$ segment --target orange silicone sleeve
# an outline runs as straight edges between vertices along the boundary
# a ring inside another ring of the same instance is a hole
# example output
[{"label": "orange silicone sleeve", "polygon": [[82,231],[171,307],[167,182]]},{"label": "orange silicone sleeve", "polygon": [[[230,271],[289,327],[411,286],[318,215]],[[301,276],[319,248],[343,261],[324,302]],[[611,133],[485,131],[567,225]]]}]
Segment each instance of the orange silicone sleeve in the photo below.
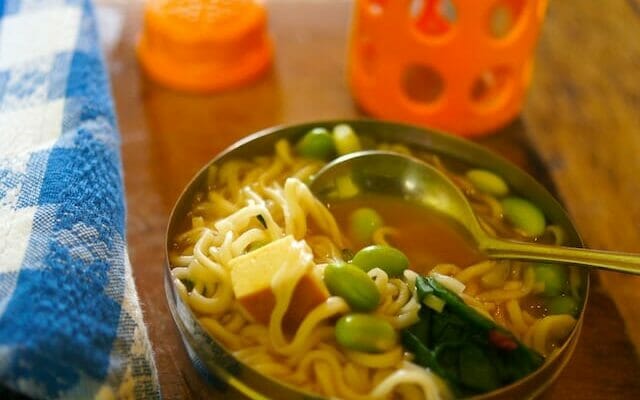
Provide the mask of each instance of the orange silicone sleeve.
[{"label": "orange silicone sleeve", "polygon": [[[355,7],[349,55],[349,82],[355,100],[365,111],[377,117],[414,123],[464,136],[473,136],[489,133],[508,123],[520,112],[531,77],[533,62],[533,51],[545,13],[546,0],[495,0],[491,1],[453,0],[456,20],[450,21],[437,11],[444,1],[437,0],[423,0],[421,10],[411,12],[412,0],[357,0]],[[420,85],[408,71],[428,72],[437,95],[425,101],[409,94],[420,89]],[[505,36],[496,37],[491,30],[493,13],[506,11],[514,19]]]}]

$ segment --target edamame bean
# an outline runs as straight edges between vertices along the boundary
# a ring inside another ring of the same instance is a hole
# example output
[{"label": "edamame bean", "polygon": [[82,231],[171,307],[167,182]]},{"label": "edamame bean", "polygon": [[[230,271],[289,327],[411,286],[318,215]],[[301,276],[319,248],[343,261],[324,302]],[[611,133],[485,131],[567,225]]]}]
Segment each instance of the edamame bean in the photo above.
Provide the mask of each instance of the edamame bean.
[{"label": "edamame bean", "polygon": [[545,218],[542,212],[532,203],[524,199],[517,197],[507,197],[501,201],[504,216],[515,226],[531,237],[536,237],[541,235],[544,233],[546,226]]},{"label": "edamame bean", "polygon": [[550,315],[567,314],[574,316],[578,316],[579,308],[578,300],[571,296],[558,296],[550,298],[546,301],[547,308]]},{"label": "edamame bean", "polygon": [[342,297],[354,311],[370,311],[374,309],[378,306],[380,299],[380,294],[373,280],[361,269],[353,265],[343,263],[338,264],[330,264],[325,267],[324,274],[324,282],[331,294]]},{"label": "edamame bean", "polygon": [[359,138],[350,126],[346,124],[338,124],[333,129],[333,134],[334,142],[338,155],[342,155],[361,150],[361,146]]},{"label": "edamame bean", "polygon": [[325,160],[329,159],[335,155],[335,147],[333,138],[329,132],[324,128],[319,127],[313,129],[303,136],[303,138],[298,142],[296,147],[299,154],[304,157]]},{"label": "edamame bean", "polygon": [[501,197],[507,195],[509,191],[509,189],[505,181],[499,176],[492,172],[481,169],[474,169],[467,171],[466,176],[476,189],[480,191],[494,196]]},{"label": "edamame bean", "polygon": [[379,268],[386,272],[391,277],[399,277],[409,265],[409,261],[405,254],[393,247],[381,245],[373,245],[364,248],[357,252],[352,261],[353,264],[366,271],[368,271],[374,268]]},{"label": "edamame bean", "polygon": [[568,272],[565,266],[554,264],[536,263],[533,267],[536,281],[543,283],[544,287],[543,293],[547,296],[557,296],[564,292],[568,279]]},{"label": "edamame bean", "polygon": [[390,350],[396,345],[398,339],[396,331],[388,321],[372,315],[364,314],[349,314],[340,318],[337,323],[335,329],[336,340],[339,344],[348,349],[364,352],[382,352]]},{"label": "edamame bean", "polygon": [[367,244],[371,243],[372,237],[375,231],[383,225],[383,221],[380,215],[374,210],[370,208],[359,208],[350,215],[349,222],[351,235],[355,241],[363,244]]}]

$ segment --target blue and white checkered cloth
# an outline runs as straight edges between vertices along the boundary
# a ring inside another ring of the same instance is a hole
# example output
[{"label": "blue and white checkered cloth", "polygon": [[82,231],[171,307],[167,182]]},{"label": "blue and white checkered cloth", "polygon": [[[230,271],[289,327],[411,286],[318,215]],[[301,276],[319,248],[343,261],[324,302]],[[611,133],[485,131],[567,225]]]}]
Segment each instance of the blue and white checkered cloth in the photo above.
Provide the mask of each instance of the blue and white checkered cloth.
[{"label": "blue and white checkered cloth", "polygon": [[118,133],[104,65],[99,46],[92,4],[87,0],[0,0],[0,385],[35,398],[160,398],[157,375],[132,276],[125,243],[125,209]]}]

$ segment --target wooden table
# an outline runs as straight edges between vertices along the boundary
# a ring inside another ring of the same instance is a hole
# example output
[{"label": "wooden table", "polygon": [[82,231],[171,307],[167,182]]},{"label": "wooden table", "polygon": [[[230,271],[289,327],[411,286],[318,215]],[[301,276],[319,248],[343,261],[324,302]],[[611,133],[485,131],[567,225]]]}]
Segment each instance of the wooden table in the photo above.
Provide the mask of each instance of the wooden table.
[{"label": "wooden table", "polygon": [[[202,381],[190,363],[168,311],[162,281],[163,237],[170,209],[184,185],[203,164],[228,145],[247,134],[272,125],[319,119],[359,116],[345,83],[346,40],[351,2],[336,0],[273,0],[267,2],[276,50],[274,69],[254,86],[219,95],[193,96],[164,89],[140,77],[133,48],[140,25],[140,4],[114,0],[99,2],[98,12],[103,30],[122,137],[128,209],[128,234],[130,255],[149,333],[153,345],[163,393],[166,399],[221,398]],[[534,81],[522,117],[507,128],[480,141],[541,177],[565,204],[588,245],[599,248],[640,252],[640,177],[640,84],[640,7],[637,0],[581,1],[552,1],[538,47]],[[574,357],[545,399],[640,399],[640,366],[636,351],[640,342],[640,279],[605,273],[596,274],[582,335]]]}]

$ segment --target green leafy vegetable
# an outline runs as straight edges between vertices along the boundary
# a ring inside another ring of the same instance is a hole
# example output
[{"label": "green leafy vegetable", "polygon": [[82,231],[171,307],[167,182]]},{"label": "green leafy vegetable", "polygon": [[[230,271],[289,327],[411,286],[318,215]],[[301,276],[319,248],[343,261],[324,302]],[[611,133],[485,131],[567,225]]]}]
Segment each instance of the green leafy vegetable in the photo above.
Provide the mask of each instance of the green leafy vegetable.
[{"label": "green leafy vegetable", "polygon": [[432,277],[420,277],[415,281],[420,302],[429,296],[434,296],[444,301],[445,305],[441,312],[437,312],[427,307],[422,307],[419,322],[402,333],[403,346],[414,354],[414,362],[432,370],[446,380],[456,396],[470,396],[487,392],[508,384],[536,370],[544,361],[543,357],[517,340],[510,332],[466,305],[460,297],[446,288]]},{"label": "green leafy vegetable", "polygon": [[485,351],[477,346],[473,345],[463,345],[459,351],[459,373],[461,382],[466,386],[483,392],[492,390],[500,386],[500,382],[497,370],[493,365],[492,361]]}]

